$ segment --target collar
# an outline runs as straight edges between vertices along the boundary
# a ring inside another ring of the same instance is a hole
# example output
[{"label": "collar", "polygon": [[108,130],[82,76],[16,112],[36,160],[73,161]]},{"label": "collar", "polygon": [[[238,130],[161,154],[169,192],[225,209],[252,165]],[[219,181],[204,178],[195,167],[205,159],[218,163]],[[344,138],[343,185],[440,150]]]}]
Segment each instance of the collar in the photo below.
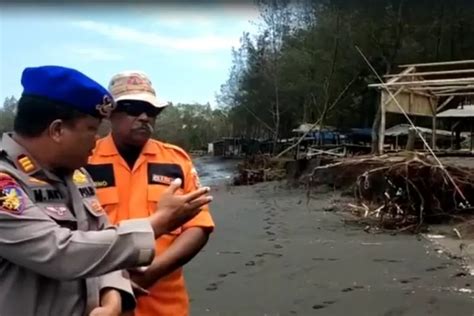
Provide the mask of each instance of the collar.
[{"label": "collar", "polygon": [[12,133],[4,133],[2,136],[2,148],[11,162],[15,165],[16,168],[24,173],[29,176],[41,174],[52,180],[57,181],[62,181],[52,173],[42,168],[40,165],[26,149],[15,141],[12,137]]},{"label": "collar", "polygon": [[[113,139],[112,135],[109,133],[106,137],[99,141],[101,145],[95,150],[98,150],[98,155],[103,156],[114,156],[119,155],[119,152],[117,148]],[[143,148],[140,154],[141,155],[156,155],[157,151],[156,147],[154,143],[151,139],[149,139]]]}]

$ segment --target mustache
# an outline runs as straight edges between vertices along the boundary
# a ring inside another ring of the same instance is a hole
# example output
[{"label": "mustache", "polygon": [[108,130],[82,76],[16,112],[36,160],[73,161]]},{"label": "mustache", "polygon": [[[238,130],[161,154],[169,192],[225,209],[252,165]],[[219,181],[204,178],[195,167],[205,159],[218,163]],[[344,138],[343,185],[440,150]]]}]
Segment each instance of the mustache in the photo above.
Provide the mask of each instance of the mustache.
[{"label": "mustache", "polygon": [[136,128],[134,128],[134,130],[145,129],[151,133],[155,132],[154,131],[154,126],[152,124],[148,123],[143,123],[142,125]]}]

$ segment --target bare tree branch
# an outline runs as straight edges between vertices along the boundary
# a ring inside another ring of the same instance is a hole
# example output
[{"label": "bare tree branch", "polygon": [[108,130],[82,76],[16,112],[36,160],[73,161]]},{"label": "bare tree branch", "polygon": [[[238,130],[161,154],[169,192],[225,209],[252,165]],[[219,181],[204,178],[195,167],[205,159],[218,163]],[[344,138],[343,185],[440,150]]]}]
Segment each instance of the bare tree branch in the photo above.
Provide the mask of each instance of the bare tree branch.
[{"label": "bare tree branch", "polygon": [[[322,117],[320,117],[309,129],[309,130],[302,135],[295,144],[292,145],[281,152],[277,155],[276,154],[275,158],[279,158],[300,144],[303,139],[320,123]],[[328,109],[328,113],[329,112],[333,109],[346,93],[347,91],[357,79],[358,77],[358,73],[345,87],[342,91],[333,102]]]},{"label": "bare tree branch", "polygon": [[242,104],[245,109],[257,120],[267,129],[271,132],[274,133],[274,130],[266,123],[256,115],[253,111],[249,109],[246,105]]}]

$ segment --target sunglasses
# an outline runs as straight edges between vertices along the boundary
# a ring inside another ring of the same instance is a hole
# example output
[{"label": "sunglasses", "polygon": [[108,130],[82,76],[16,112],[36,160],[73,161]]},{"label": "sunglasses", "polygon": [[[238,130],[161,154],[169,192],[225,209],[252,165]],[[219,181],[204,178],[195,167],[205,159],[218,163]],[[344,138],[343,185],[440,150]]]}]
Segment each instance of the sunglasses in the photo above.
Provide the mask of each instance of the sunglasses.
[{"label": "sunglasses", "polygon": [[146,102],[138,101],[119,101],[115,110],[117,112],[122,112],[130,116],[138,117],[144,113],[149,117],[156,117],[161,112],[163,108],[157,108],[153,106]]}]

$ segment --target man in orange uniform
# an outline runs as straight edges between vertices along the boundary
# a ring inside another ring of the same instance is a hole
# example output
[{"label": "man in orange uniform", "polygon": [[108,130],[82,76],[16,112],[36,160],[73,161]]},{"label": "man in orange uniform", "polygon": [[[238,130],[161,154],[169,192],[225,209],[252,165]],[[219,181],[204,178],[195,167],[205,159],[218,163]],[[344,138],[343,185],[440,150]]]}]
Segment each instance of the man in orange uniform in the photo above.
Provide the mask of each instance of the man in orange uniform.
[{"label": "man in orange uniform", "polygon": [[[166,105],[157,101],[156,94],[148,77],[143,72],[123,72],[112,77],[108,88],[118,104],[110,119],[112,131],[110,135],[98,141],[94,152],[89,161],[88,169],[96,185],[98,197],[112,222],[117,223],[124,219],[148,217],[155,209],[161,195],[175,177],[183,180],[181,189],[184,193],[189,192],[200,186],[198,176],[190,158],[184,150],[176,146],[151,139],[156,117]],[[135,316],[183,316],[189,314],[189,302],[182,270],[182,266],[190,260],[205,246],[214,224],[207,205],[196,217],[182,227],[158,239],[156,243],[156,256],[152,264],[143,271],[130,271],[131,278],[138,286],[148,290],[150,294],[139,296]]]}]

